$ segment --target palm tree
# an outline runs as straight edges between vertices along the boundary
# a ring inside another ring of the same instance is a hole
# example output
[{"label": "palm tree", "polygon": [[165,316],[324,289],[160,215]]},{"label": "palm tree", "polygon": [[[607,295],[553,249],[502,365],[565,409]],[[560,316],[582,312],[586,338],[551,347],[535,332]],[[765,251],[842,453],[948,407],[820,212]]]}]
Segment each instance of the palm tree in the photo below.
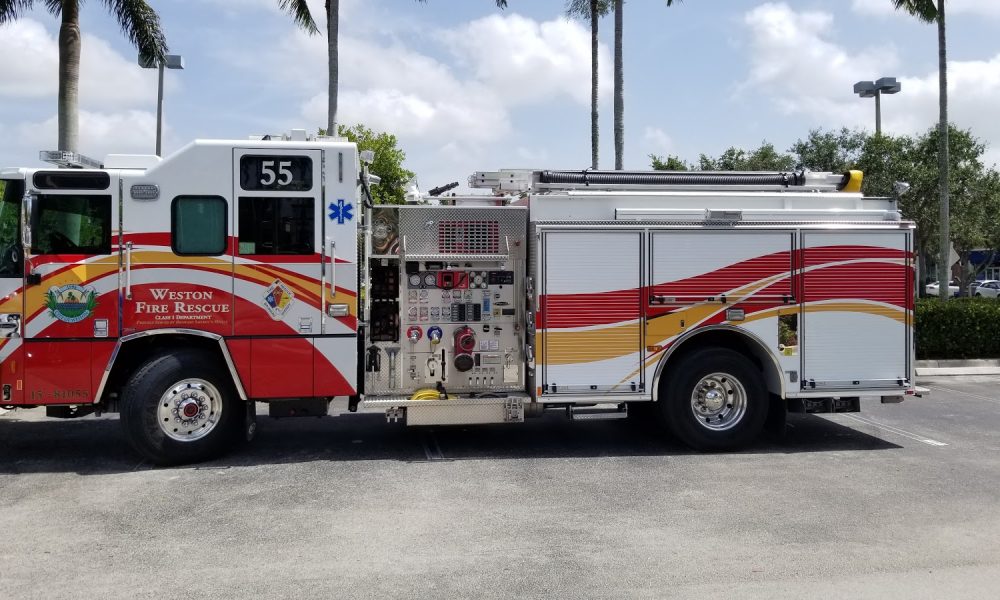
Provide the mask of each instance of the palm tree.
[{"label": "palm tree", "polygon": [[[325,6],[327,21],[328,55],[328,111],[326,132],[336,132],[336,120],[338,105],[339,63],[338,39],[339,35],[339,0],[326,0]],[[289,13],[300,27],[311,35],[320,32],[305,0],[279,0],[279,7]],[[502,9],[507,7],[507,0],[495,0],[498,7]],[[427,0],[417,0],[423,3]]]},{"label": "palm tree", "polygon": [[[78,93],[81,40],[79,17],[80,0],[44,0],[42,3],[52,15],[62,18],[58,40],[59,56],[58,89],[58,150],[77,152],[79,139],[78,108]],[[103,4],[118,22],[122,31],[129,40],[142,53],[162,62],[168,49],[157,13],[143,0],[103,0]],[[0,25],[14,21],[33,8],[36,0],[0,0]]]},{"label": "palm tree", "polygon": [[591,28],[591,48],[592,52],[591,61],[592,74],[591,81],[591,119],[592,163],[591,167],[595,170],[599,168],[599,130],[598,107],[599,95],[598,91],[599,75],[599,47],[598,24],[599,18],[607,15],[610,9],[610,0],[567,0],[566,11],[567,16],[589,19]]},{"label": "palm tree", "polygon": [[939,70],[939,155],[940,239],[938,274],[941,299],[947,299],[949,295],[948,283],[951,279],[950,275],[949,178],[949,128],[948,123],[946,31],[945,0],[932,0],[892,0],[896,9],[905,10],[926,23],[937,23]]},{"label": "palm tree", "polygon": [[[615,169],[620,170],[624,168],[624,122],[623,118],[624,106],[623,83],[623,61],[622,48],[623,26],[623,8],[624,0],[614,0],[615,24],[614,57],[614,121]],[[675,0],[665,0],[668,7],[672,6]]]}]

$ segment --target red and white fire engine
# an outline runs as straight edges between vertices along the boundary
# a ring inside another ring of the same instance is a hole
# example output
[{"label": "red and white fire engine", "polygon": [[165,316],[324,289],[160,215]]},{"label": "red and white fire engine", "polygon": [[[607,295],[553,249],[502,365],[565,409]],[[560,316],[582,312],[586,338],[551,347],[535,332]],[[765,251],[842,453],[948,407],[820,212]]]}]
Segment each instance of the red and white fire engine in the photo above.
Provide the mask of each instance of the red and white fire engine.
[{"label": "red and white fire engine", "polygon": [[901,220],[894,198],[863,198],[860,173],[693,173],[506,170],[473,174],[468,185],[491,192],[407,205],[372,206],[368,171],[354,144],[333,138],[308,139],[300,132],[246,141],[196,141],[168,157],[109,155],[101,164],[67,153],[42,153],[59,167],[0,170],[4,188],[0,212],[0,406],[43,407],[55,418],[117,411],[130,443],[146,458],[164,464],[203,460],[253,436],[257,402],[268,403],[271,416],[328,415],[334,398],[350,412],[383,412],[388,420],[417,425],[519,422],[555,408],[574,418],[622,418],[630,411],[660,416],[676,437],[697,449],[721,450],[741,446],[788,411],[825,412],[858,411],[862,397],[894,402],[914,392],[912,340],[914,281],[912,223]]}]

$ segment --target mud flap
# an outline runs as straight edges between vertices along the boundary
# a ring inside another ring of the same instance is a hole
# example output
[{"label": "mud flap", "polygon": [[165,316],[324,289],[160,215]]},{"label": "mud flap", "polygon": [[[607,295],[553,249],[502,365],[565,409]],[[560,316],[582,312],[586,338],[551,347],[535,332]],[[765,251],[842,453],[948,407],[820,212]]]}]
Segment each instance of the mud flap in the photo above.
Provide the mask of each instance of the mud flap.
[{"label": "mud flap", "polygon": [[787,420],[787,407],[785,401],[775,394],[770,394],[768,412],[764,427],[765,434],[769,437],[779,440],[784,438],[787,430],[786,424]]}]

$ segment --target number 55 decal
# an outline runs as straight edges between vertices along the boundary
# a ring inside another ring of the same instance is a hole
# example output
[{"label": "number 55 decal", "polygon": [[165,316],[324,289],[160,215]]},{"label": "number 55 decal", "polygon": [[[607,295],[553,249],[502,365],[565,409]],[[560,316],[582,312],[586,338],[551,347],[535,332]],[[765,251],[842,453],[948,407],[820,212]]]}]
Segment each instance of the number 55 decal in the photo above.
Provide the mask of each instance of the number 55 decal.
[{"label": "number 55 decal", "polygon": [[[293,179],[293,175],[290,169],[291,165],[291,161],[284,161],[264,160],[261,165],[261,171],[263,175],[259,183],[264,186],[270,186],[277,180],[279,186],[285,186],[291,183]],[[277,161],[278,169],[276,174],[274,167]]]}]

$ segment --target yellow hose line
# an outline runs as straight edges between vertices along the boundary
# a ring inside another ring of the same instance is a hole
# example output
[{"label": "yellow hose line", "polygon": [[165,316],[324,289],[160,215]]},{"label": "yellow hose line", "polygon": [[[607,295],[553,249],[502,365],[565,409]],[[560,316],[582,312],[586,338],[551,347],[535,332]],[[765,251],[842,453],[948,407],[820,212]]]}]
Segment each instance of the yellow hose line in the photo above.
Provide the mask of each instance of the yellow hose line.
[{"label": "yellow hose line", "polygon": [[[435,400],[442,399],[442,395],[435,389],[431,388],[426,388],[415,391],[410,399],[415,401],[424,400]],[[448,395],[447,399],[455,399],[454,395]]]}]

